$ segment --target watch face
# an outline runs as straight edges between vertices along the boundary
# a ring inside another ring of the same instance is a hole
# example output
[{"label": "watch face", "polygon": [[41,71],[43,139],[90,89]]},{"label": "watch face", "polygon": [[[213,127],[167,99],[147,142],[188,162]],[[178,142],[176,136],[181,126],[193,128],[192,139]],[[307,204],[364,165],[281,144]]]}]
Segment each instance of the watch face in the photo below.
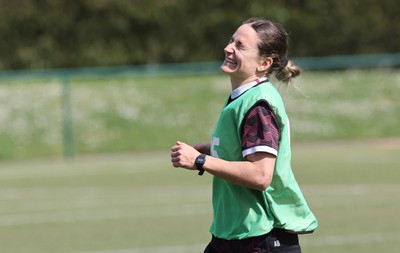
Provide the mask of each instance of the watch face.
[{"label": "watch face", "polygon": [[196,159],[195,163],[201,165],[203,165],[205,162],[205,158],[206,156],[202,154],[200,155],[196,158]]},{"label": "watch face", "polygon": [[204,169],[202,168],[205,162],[205,159],[206,155],[202,154],[200,154],[196,159],[195,161],[196,165],[196,166],[199,171],[198,175],[203,175],[204,171]]}]

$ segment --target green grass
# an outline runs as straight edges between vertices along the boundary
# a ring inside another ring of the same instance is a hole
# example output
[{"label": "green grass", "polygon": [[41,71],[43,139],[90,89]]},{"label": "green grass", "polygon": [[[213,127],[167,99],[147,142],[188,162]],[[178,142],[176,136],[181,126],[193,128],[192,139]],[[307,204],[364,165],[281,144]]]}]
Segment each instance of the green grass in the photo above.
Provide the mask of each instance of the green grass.
[{"label": "green grass", "polygon": [[[0,238],[1,252],[36,253],[50,252],[55,253],[89,253],[100,252],[115,253],[128,252],[133,253],[164,252],[185,253],[200,252],[210,238],[208,231],[212,216],[211,209],[211,175],[200,177],[195,172],[173,168],[169,161],[169,154],[166,150],[161,152],[124,153],[108,155],[81,156],[72,161],[48,159],[0,163]],[[337,141],[305,143],[295,143],[293,150],[293,166],[296,177],[312,209],[319,220],[320,226],[314,234],[301,236],[303,251],[310,253],[324,252],[333,253],[350,252],[354,253],[375,252],[396,253],[400,245],[400,225],[397,218],[400,207],[399,164],[400,140],[396,138],[361,141]]]},{"label": "green grass", "polygon": [[346,139],[395,136],[399,136],[400,134],[397,121],[400,117],[400,102],[396,97],[400,90],[400,76],[398,71],[391,72],[375,70],[376,71],[354,71],[324,72],[306,73],[298,82],[299,87],[304,96],[291,92],[286,100],[289,113],[292,119],[293,131],[295,137],[302,140],[333,139]]},{"label": "green grass", "polygon": [[[205,140],[209,138],[221,108],[230,91],[229,77],[223,75],[146,76],[116,76],[99,79],[75,80],[71,81],[71,92],[72,116],[75,150],[77,154],[156,150],[166,148],[178,139],[191,143]],[[379,70],[323,72],[305,72],[287,88],[278,85],[286,104],[292,127],[292,137],[294,141],[377,138],[381,137],[400,136],[400,104],[397,94],[400,94],[400,72],[396,70]],[[62,92],[60,80],[43,81],[22,79],[8,82],[3,80],[0,84],[0,160],[21,159],[49,156],[63,156],[63,137],[62,133],[63,121],[61,105]]]},{"label": "green grass", "polygon": [[[63,150],[61,104],[61,86],[58,80],[44,82],[36,80],[0,84],[0,238],[1,252],[110,253],[200,252],[210,238],[208,230],[211,220],[211,176],[198,177],[195,173],[172,168],[169,163],[169,149],[177,139],[191,143],[208,140],[223,102],[230,91],[227,77],[221,75],[197,76],[135,77],[107,78],[100,80],[77,80],[71,83],[71,96],[76,156],[74,160],[66,161],[62,159]],[[295,174],[311,207],[319,220],[321,226],[314,234],[301,237],[304,252],[353,252],[397,252],[400,245],[400,223],[396,220],[400,207],[399,195],[400,107],[400,76],[397,70],[364,71],[306,72],[294,84],[298,87],[279,88],[284,98],[291,121]]]}]

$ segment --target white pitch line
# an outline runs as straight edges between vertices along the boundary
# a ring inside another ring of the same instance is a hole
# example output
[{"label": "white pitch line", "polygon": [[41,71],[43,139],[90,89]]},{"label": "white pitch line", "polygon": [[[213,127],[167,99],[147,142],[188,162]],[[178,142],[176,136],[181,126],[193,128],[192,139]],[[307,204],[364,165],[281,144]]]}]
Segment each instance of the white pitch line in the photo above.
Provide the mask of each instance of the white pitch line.
[{"label": "white pitch line", "polygon": [[4,215],[0,215],[0,227],[5,226],[12,226],[32,224],[67,223],[82,221],[113,220],[132,218],[157,217],[165,217],[186,215],[209,214],[211,213],[211,208],[202,204],[185,204],[187,205],[173,206],[164,206],[161,211],[157,209],[152,210],[146,209],[139,210],[133,209],[112,209],[92,210],[68,211],[45,213],[24,214]]},{"label": "white pitch line", "polygon": [[[345,235],[329,236],[313,237],[316,239],[310,239],[299,243],[303,246],[316,247],[325,247],[345,245],[358,244],[384,243],[391,242],[400,242],[400,233],[391,233],[387,234],[355,234]],[[71,252],[72,253],[180,253],[197,252],[201,252],[206,247],[207,242],[203,244],[182,245],[141,248],[120,249],[108,250],[87,251]]]}]

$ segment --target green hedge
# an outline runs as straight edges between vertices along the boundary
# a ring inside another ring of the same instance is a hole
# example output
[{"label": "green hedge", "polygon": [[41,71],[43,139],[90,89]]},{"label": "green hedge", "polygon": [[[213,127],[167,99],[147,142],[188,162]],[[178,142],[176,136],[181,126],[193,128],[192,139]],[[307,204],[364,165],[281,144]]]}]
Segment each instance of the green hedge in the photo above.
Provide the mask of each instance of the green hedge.
[{"label": "green hedge", "polygon": [[286,27],[291,36],[290,56],[302,57],[310,56],[389,53],[400,52],[400,36],[398,8],[398,0],[353,0],[331,0],[327,1],[313,0],[283,0],[279,1],[267,0],[208,0],[200,1],[174,0],[170,1],[160,0],[105,1],[77,0],[73,1],[57,0],[14,1],[0,0],[0,33],[2,37],[0,41],[0,69],[32,69],[144,64],[213,61],[221,60],[223,56],[223,49],[229,38],[241,22],[252,16],[261,16],[280,22]]}]

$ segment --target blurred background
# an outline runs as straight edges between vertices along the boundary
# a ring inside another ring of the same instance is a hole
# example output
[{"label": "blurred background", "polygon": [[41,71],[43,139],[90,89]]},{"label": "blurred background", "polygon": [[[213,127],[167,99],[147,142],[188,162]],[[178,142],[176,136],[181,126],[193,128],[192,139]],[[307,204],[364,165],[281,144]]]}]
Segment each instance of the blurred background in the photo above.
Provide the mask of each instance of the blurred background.
[{"label": "blurred background", "polygon": [[400,15],[398,2],[394,0],[328,0],[229,1],[223,0],[186,1],[180,0],[113,0],[20,0],[10,1],[0,0],[0,244],[3,252],[187,252],[200,252],[209,239],[208,228],[211,218],[210,191],[211,177],[207,175],[201,179],[188,172],[173,170],[169,162],[169,149],[178,139],[190,143],[202,142],[209,139],[223,103],[230,92],[229,79],[218,71],[224,57],[223,49],[238,26],[249,17],[264,17],[281,23],[291,35],[289,57],[303,69],[302,74],[287,87],[273,80],[285,100],[291,124],[295,174],[321,225],[315,235],[304,238],[304,249],[308,252],[396,252],[400,245],[400,225],[396,218],[399,208],[400,152]]},{"label": "blurred background", "polygon": [[[223,49],[231,35],[244,20],[252,16],[265,17],[284,24],[291,37],[289,56],[306,71],[304,77],[311,76],[312,70],[340,72],[329,89],[342,87],[340,94],[369,92],[373,97],[377,89],[386,89],[387,95],[395,96],[397,90],[391,90],[386,86],[398,84],[398,67],[400,63],[400,37],[398,4],[395,0],[331,1],[304,0],[278,1],[226,1],[222,0],[206,1],[160,0],[138,1],[104,1],[80,0],[72,2],[59,0],[44,1],[1,1],[0,82],[1,121],[0,134],[0,160],[59,155],[72,156],[76,153],[162,149],[166,149],[175,138],[173,133],[180,132],[192,136],[196,132],[200,137],[191,137],[191,141],[208,136],[214,124],[217,110],[202,112],[191,112],[186,98],[179,102],[176,89],[181,90],[197,80],[206,94],[211,81],[201,81],[200,77],[180,81],[183,76],[200,74],[204,78],[219,74],[219,66],[224,57]],[[400,128],[386,126],[399,116],[398,106],[391,104],[398,100],[394,98],[383,105],[372,106],[372,101],[348,101],[366,114],[365,110],[378,110],[375,115],[386,120],[370,120],[373,115],[368,115],[355,127],[349,126],[346,133],[332,128],[345,127],[339,121],[355,123],[355,118],[346,116],[334,122],[314,123],[330,125],[332,129],[326,126],[324,132],[311,130],[313,123],[294,125],[296,131],[310,131],[319,138],[353,137],[398,135]],[[217,100],[205,104],[219,105],[220,97],[224,100],[227,91],[226,80],[222,78],[221,93],[214,92],[215,97],[206,96],[201,99],[213,98]],[[313,111],[305,113],[304,109],[292,113],[296,122],[316,113],[317,106],[311,105]],[[202,114],[206,124],[195,131],[191,123],[195,114]],[[328,82],[316,77],[305,82],[316,82],[310,93]],[[349,74],[347,70],[361,70],[384,70],[384,73],[367,73]],[[169,133],[162,141],[157,134],[161,129]],[[340,117],[348,109],[336,108],[336,116]],[[313,102],[322,103],[328,99],[318,95]],[[173,106],[180,115],[185,115],[185,119],[172,119],[176,115]],[[341,78],[351,78],[355,75],[365,79],[356,78],[359,83]],[[381,125],[379,130],[369,128],[369,124]],[[179,79],[165,81],[165,75]],[[304,139],[307,135],[294,135],[294,138]],[[390,79],[382,80],[377,76],[383,76]],[[376,84],[369,87],[366,82]],[[362,112],[358,110],[357,114],[361,117]]]},{"label": "blurred background", "polygon": [[172,0],[161,1],[157,0],[110,1],[80,0],[72,2],[59,0],[11,1],[1,0],[1,20],[0,69],[6,70],[13,69],[62,68],[71,67],[106,66],[214,61],[223,58],[223,48],[239,24],[249,17],[254,16],[266,17],[281,23],[286,27],[292,38],[291,49],[291,56],[319,56],[356,54],[399,53],[398,4],[395,0],[374,1],[370,0],[345,1],[341,0],[322,1],[312,0],[289,0],[269,1],[255,0],[247,2],[239,1],[214,0],[196,1]]}]

